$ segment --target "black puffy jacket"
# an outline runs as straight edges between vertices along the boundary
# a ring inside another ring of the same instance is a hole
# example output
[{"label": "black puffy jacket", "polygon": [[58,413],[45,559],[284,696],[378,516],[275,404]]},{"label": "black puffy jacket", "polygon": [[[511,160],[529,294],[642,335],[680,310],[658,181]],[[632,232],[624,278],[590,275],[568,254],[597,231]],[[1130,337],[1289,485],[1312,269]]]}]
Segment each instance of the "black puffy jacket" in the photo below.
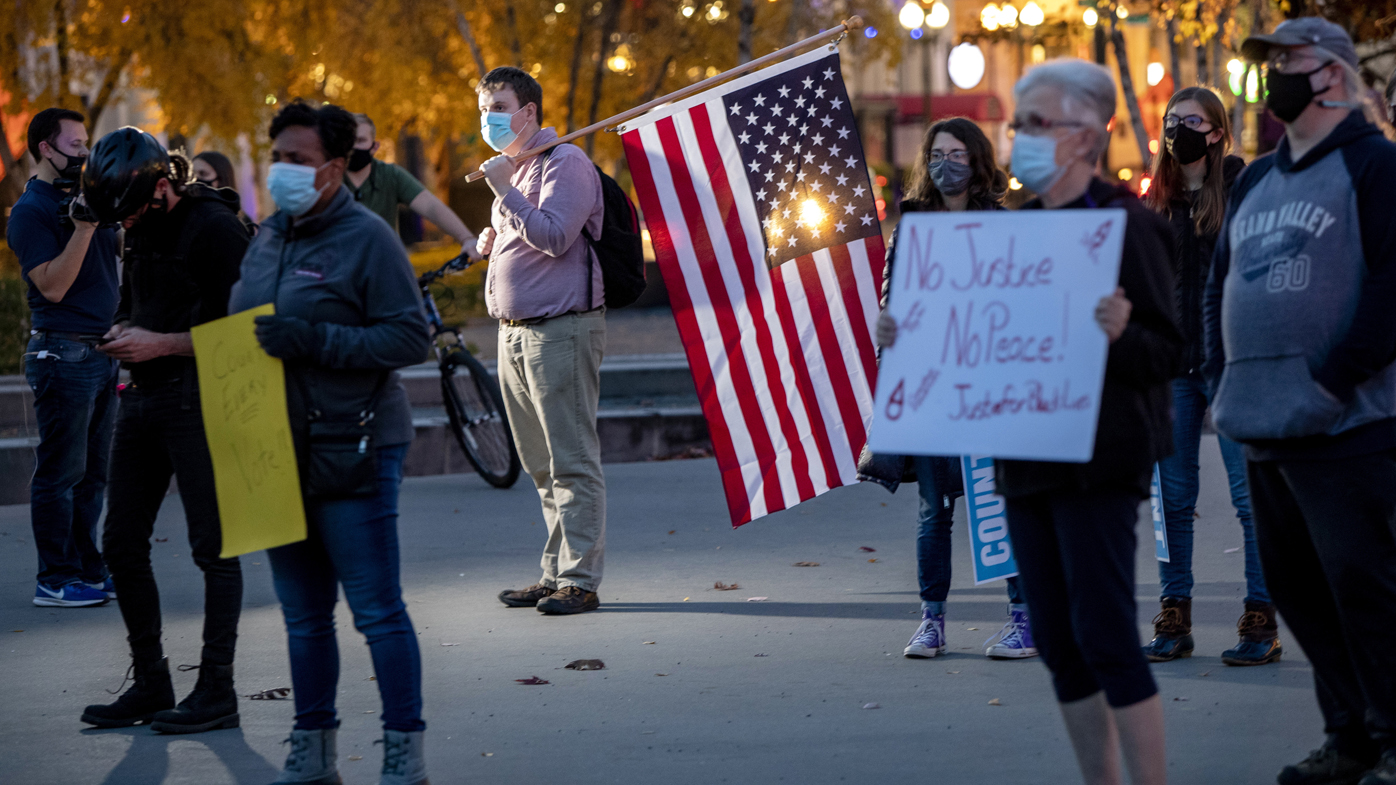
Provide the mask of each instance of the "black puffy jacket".
[{"label": "black puffy jacket", "polygon": [[[1174,259],[1175,301],[1177,321],[1186,344],[1184,359],[1186,373],[1200,372],[1205,356],[1202,310],[1203,295],[1211,267],[1211,262],[1217,238],[1217,234],[1197,235],[1192,213],[1196,191],[1175,196],[1171,202],[1167,217],[1172,229],[1176,252]],[[1236,179],[1245,168],[1245,162],[1237,156],[1225,156],[1222,169],[1225,186],[1228,193]]]}]

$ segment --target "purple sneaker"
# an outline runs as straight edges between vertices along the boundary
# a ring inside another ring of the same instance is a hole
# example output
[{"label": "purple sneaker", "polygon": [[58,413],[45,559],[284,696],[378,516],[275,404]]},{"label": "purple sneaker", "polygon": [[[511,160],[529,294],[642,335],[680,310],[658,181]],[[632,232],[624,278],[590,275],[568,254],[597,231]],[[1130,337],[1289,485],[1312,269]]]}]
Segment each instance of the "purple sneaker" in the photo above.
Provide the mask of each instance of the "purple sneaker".
[{"label": "purple sneaker", "polygon": [[904,651],[904,656],[910,658],[932,658],[945,651],[946,647],[944,629],[944,615],[923,611],[923,619],[915,634]]},{"label": "purple sneaker", "polygon": [[1039,655],[1034,643],[1026,611],[1013,610],[1010,615],[1010,619],[999,633],[985,642],[985,653],[987,657],[998,659],[1013,659],[1033,657]]}]

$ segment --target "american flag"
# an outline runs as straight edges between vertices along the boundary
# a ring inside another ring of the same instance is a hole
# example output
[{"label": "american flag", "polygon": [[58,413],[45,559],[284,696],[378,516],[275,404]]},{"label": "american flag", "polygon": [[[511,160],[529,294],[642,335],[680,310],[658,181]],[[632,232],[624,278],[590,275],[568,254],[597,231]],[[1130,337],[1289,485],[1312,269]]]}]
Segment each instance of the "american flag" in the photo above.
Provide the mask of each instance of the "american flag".
[{"label": "american flag", "polygon": [[629,166],[709,428],[734,527],[856,480],[856,464],[871,418],[876,364],[872,339],[884,251],[874,196],[836,51],[824,47],[625,123],[621,130]]}]

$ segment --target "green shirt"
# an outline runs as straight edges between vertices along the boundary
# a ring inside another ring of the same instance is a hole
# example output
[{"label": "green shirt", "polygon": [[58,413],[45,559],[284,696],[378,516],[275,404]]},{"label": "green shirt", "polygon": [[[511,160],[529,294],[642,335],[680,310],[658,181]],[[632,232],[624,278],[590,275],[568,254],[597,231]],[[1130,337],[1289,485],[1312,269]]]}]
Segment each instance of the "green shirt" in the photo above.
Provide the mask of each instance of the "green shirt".
[{"label": "green shirt", "polygon": [[398,205],[407,205],[425,189],[424,185],[401,166],[375,159],[370,166],[370,175],[357,190],[346,173],[344,182],[356,199],[373,212],[383,218],[394,231],[398,231]]}]

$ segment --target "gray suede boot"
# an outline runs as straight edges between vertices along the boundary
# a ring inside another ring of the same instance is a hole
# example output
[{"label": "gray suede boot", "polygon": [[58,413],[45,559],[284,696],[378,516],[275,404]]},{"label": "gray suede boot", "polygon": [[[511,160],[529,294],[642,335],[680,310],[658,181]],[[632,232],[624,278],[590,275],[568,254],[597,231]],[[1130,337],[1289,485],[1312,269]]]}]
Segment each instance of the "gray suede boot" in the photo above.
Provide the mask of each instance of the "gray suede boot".
[{"label": "gray suede boot", "polygon": [[429,785],[426,773],[423,744],[424,731],[402,732],[385,729],[382,742],[384,746],[384,761],[379,785]]},{"label": "gray suede boot", "polygon": [[283,771],[273,785],[342,785],[342,780],[336,769],[336,729],[317,730],[292,730],[290,737],[284,740],[292,745]]}]

